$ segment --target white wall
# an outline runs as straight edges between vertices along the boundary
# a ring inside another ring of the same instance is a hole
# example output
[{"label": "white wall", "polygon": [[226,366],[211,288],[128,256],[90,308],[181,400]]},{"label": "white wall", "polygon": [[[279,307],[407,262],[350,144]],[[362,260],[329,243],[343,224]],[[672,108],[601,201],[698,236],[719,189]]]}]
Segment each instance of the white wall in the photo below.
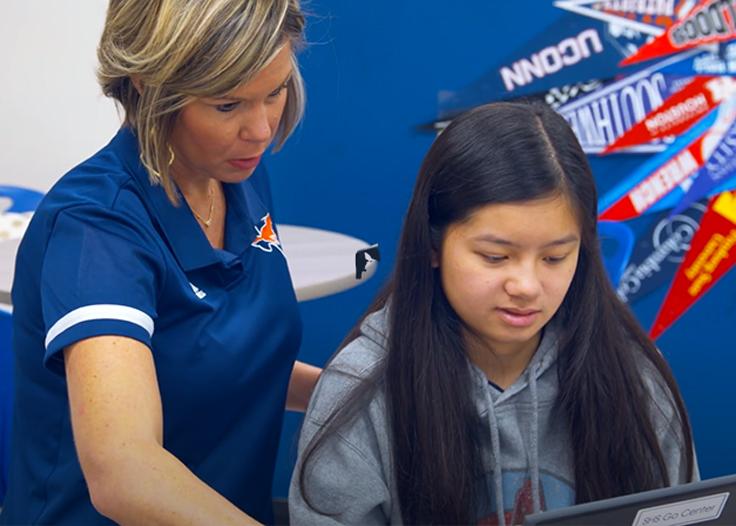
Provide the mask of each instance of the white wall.
[{"label": "white wall", "polygon": [[107,0],[3,0],[0,4],[0,47],[3,51],[0,70],[0,184],[20,185],[45,191],[66,171],[107,143],[119,126],[120,121],[113,102],[102,95],[95,78],[96,48],[103,24]]}]

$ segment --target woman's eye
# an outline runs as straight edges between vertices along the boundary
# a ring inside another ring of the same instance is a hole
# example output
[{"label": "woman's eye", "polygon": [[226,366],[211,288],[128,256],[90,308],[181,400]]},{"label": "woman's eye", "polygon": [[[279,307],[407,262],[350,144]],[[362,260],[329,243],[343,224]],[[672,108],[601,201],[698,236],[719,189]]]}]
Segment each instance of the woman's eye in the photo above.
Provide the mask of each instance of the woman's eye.
[{"label": "woman's eye", "polygon": [[288,81],[287,81],[272,92],[267,96],[272,99],[278,97],[282,92],[282,91],[288,87]]},{"label": "woman's eye", "polygon": [[238,106],[239,102],[230,102],[232,103],[227,103],[216,105],[215,107],[218,112],[226,113],[232,111]]},{"label": "woman's eye", "polygon": [[543,259],[548,263],[553,264],[560,263],[567,257],[563,255],[564,256],[547,256]]}]

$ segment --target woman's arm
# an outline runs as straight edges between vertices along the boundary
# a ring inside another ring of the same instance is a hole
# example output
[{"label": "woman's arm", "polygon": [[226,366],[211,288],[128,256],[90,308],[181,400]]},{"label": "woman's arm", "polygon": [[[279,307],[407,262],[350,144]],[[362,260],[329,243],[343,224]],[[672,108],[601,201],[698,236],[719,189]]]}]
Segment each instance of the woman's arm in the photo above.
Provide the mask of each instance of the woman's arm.
[{"label": "woman's arm", "polygon": [[289,383],[287,396],[286,409],[292,411],[305,412],[312,393],[322,369],[299,361],[295,361]]},{"label": "woman's arm", "polygon": [[65,349],[64,355],[74,441],[93,505],[99,513],[121,524],[258,524],[194,475],[187,467],[163,448],[162,408],[152,353],[148,347],[133,339],[115,336],[100,336],[81,341]]}]

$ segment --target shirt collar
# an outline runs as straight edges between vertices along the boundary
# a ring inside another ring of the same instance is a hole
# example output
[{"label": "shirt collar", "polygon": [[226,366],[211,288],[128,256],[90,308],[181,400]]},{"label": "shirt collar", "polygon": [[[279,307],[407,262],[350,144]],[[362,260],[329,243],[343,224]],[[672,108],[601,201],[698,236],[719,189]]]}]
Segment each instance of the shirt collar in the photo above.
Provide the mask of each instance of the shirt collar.
[{"label": "shirt collar", "polygon": [[[111,143],[112,148],[124,162],[135,183],[150,214],[160,227],[176,258],[185,272],[215,264],[223,263],[223,259],[210,244],[190,210],[185,200],[181,197],[179,206],[174,206],[169,200],[162,186],[158,184],[152,184],[147,171],[141,162],[137,137],[129,127],[122,127]],[[231,204],[230,195],[237,192],[227,192],[229,208]]]}]

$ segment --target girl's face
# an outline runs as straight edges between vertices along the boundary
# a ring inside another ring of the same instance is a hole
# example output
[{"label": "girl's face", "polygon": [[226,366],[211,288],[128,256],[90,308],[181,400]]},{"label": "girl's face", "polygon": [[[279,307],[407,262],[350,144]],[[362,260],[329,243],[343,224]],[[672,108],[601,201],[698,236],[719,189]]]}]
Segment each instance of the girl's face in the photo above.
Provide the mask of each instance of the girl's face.
[{"label": "girl's face", "polygon": [[487,205],[477,210],[465,221],[450,225],[445,234],[437,263],[440,271],[442,286],[449,303],[464,323],[467,336],[499,357],[533,352],[537,347],[542,329],[559,308],[573,279],[580,250],[580,226],[566,198],[559,195],[526,202]]},{"label": "girl's face", "polygon": [[175,178],[199,179],[213,178],[222,182],[239,182],[249,177],[254,171],[262,155],[273,139],[282,116],[287,98],[287,84],[292,73],[291,46],[287,43],[269,64],[247,83],[242,84],[224,98],[205,98],[193,100],[180,111],[170,138],[170,143],[175,153],[175,160],[172,167]]}]

